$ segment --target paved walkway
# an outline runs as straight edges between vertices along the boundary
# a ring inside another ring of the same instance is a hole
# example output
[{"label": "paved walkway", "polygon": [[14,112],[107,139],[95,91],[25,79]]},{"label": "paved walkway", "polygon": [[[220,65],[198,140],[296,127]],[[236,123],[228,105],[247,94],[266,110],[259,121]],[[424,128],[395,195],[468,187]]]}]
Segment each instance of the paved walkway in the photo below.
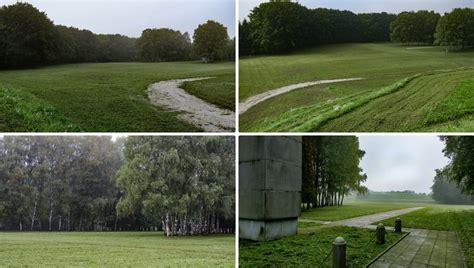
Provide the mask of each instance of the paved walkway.
[{"label": "paved walkway", "polygon": [[416,229],[410,229],[406,228],[402,231],[409,231],[410,234],[389,250],[370,266],[371,268],[400,267],[445,267],[462,268],[466,266],[463,260],[462,250],[456,233],[451,231],[443,231]]},{"label": "paved walkway", "polygon": [[422,208],[424,207],[414,207],[412,208],[408,208],[390,211],[374,214],[363,216],[348,219],[344,220],[331,222],[331,225],[339,225],[357,227],[362,227],[373,228],[373,224],[371,227],[371,223],[373,223],[394,217],[408,213]]}]

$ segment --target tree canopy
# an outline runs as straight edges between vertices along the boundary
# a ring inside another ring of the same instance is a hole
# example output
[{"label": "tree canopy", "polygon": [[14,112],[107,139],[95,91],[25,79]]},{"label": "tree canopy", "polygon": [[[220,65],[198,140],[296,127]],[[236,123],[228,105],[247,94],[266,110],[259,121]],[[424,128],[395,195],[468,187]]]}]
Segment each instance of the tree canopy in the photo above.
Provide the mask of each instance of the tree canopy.
[{"label": "tree canopy", "polygon": [[394,21],[390,24],[391,32],[390,36],[392,41],[396,42],[407,43],[420,43],[433,44],[434,40],[434,36],[438,22],[440,18],[439,14],[432,11],[423,11],[411,12],[403,12],[398,15]]},{"label": "tree canopy", "polygon": [[132,137],[113,141],[108,137],[44,137],[40,136],[28,137],[19,137],[7,136],[0,140],[0,230],[83,231],[134,230],[164,230],[169,234],[198,234],[228,232],[234,232],[234,148],[233,139],[222,137]]},{"label": "tree canopy", "polygon": [[205,23],[200,25],[195,29],[193,37],[194,41],[193,46],[195,54],[203,58],[207,61],[211,61],[211,62],[220,58],[228,47],[229,37],[227,32],[227,28],[223,25],[217,22],[209,20]]},{"label": "tree canopy", "polygon": [[435,201],[446,204],[474,204],[474,200],[473,196],[467,195],[462,193],[458,186],[451,178],[451,170],[449,165],[443,169],[436,170],[436,175],[433,181],[434,182],[431,188],[432,190],[432,197]]},{"label": "tree canopy", "polygon": [[451,12],[444,15],[440,20],[437,26],[436,33],[436,44],[452,47],[454,49],[462,49],[474,46],[474,9],[468,8],[456,8]]},{"label": "tree canopy", "polygon": [[462,192],[469,195],[474,195],[474,173],[472,172],[474,169],[474,138],[470,136],[444,136],[440,139],[445,143],[445,147],[443,151],[446,157],[450,158],[450,166],[449,179],[457,184]]},{"label": "tree canopy", "polygon": [[188,33],[181,34],[181,32],[165,28],[159,29],[148,29],[144,30],[141,36],[137,41],[138,53],[140,59],[147,62],[171,61],[184,60],[189,60],[191,56],[192,44]]},{"label": "tree canopy", "polygon": [[303,136],[303,168],[302,203],[307,208],[342,205],[344,200],[344,197],[354,191],[359,193],[363,193],[367,192],[367,188],[361,185],[367,178],[363,171],[359,166],[360,161],[366,152],[359,149],[358,137],[336,137],[314,136]]}]

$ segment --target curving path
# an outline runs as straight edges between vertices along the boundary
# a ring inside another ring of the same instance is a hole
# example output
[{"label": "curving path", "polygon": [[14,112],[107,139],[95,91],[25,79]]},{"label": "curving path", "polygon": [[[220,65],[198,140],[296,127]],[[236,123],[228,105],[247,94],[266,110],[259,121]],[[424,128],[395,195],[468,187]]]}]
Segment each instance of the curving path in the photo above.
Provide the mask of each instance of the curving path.
[{"label": "curving path", "polygon": [[158,82],[153,84],[148,87],[148,95],[151,102],[155,105],[168,108],[172,110],[183,112],[184,113],[177,115],[179,119],[191,124],[208,132],[218,132],[233,131],[235,128],[235,113],[232,111],[220,108],[186,92],[185,90],[179,87],[185,82],[189,82],[210,79],[213,77],[203,77],[199,78],[195,78],[171,80]]},{"label": "curving path", "polygon": [[361,80],[365,78],[342,78],[344,79],[323,80],[313,81],[295,84],[290,85],[279,88],[272,90],[256,95],[250,97],[243,102],[239,104],[239,115],[245,112],[249,109],[257,104],[266,100],[274,97],[281,94],[289,92],[293,90],[321,84],[326,84],[342,82],[351,81]]}]

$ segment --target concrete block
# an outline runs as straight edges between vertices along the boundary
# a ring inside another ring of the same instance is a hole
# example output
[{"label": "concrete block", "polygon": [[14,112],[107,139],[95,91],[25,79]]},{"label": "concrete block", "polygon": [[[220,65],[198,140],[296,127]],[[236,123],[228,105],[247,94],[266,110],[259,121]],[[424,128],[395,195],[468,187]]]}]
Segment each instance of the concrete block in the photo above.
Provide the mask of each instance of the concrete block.
[{"label": "concrete block", "polygon": [[253,219],[257,220],[265,218],[265,191],[239,191],[239,218]]},{"label": "concrete block", "polygon": [[301,193],[297,192],[289,192],[272,191],[266,192],[265,209],[265,219],[271,220],[276,219],[281,219],[296,218],[300,216]]},{"label": "concrete block", "polygon": [[258,190],[262,191],[265,190],[266,168],[266,160],[255,160],[257,161],[243,162],[239,163],[239,177],[242,179],[239,179],[239,187],[240,191],[254,190]]},{"label": "concrete block", "polygon": [[296,235],[297,225],[297,219],[290,219],[274,221],[261,221],[241,219],[239,221],[239,234],[240,238],[248,239],[258,241],[268,241],[278,239],[283,237]]},{"label": "concrete block", "polygon": [[264,174],[265,172],[265,187],[267,190],[284,191],[291,191],[300,192],[302,189],[302,171],[301,167],[287,163],[280,162],[278,161],[266,160],[265,164],[266,168]]},{"label": "concrete block", "polygon": [[265,137],[263,136],[243,136],[239,137],[239,162],[244,162],[264,159],[263,153],[263,149],[265,145]]}]

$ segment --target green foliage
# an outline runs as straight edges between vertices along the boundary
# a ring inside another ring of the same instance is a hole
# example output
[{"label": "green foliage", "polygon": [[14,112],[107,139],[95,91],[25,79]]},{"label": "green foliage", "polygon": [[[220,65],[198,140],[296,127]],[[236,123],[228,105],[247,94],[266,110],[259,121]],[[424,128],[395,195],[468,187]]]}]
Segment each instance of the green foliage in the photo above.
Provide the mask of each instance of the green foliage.
[{"label": "green foliage", "polygon": [[216,105],[222,108],[230,110],[235,112],[235,82],[233,82],[235,77],[234,74],[227,74],[219,77],[215,79],[210,79],[184,83],[181,87],[189,93],[198,97],[208,102]]},{"label": "green foliage", "polygon": [[353,200],[365,202],[387,202],[410,203],[431,203],[434,201],[431,195],[423,193],[416,193],[413,191],[408,190],[404,191],[399,191],[377,192],[371,191],[365,194],[357,195],[349,197],[347,198]]},{"label": "green foliage", "polygon": [[231,235],[167,238],[160,232],[75,232],[67,233],[63,232],[35,233],[12,233],[2,232],[0,236],[0,257],[3,266],[16,267],[20,266],[35,267],[77,267],[81,266],[92,267],[207,267],[233,267],[235,263],[235,237]]},{"label": "green foliage", "polygon": [[227,28],[221,24],[212,20],[208,20],[207,22],[198,26],[194,33],[193,38],[194,41],[193,46],[194,52],[199,56],[203,57],[207,61],[211,62],[219,59],[219,57],[222,53],[227,47],[229,39],[227,32]]},{"label": "green foliage", "polygon": [[130,137],[125,144],[125,158],[128,162],[119,170],[117,182],[124,194],[117,206],[120,215],[132,215],[136,213],[141,213],[151,222],[155,224],[161,224],[167,236],[174,235],[204,234],[229,232],[234,230],[234,195],[235,187],[234,176],[235,162],[233,138],[223,137],[153,137]]},{"label": "green foliage", "polygon": [[[378,254],[380,253],[400,238],[401,234],[391,232],[387,232],[386,237],[386,244],[382,245],[375,244],[375,230],[350,227],[319,227],[314,232],[307,234],[300,234],[274,241],[264,242],[252,242],[244,240],[240,240],[239,254],[239,263],[241,267],[332,267],[331,256],[332,243],[336,237],[341,236],[347,241],[347,263],[349,267],[363,267]],[[305,230],[302,227],[299,232]]]},{"label": "green foliage", "polygon": [[190,59],[192,47],[191,41],[188,33],[181,34],[181,32],[165,28],[159,29],[148,29],[144,30],[141,36],[137,41],[138,52],[140,60],[147,62],[173,61],[186,60]]},{"label": "green foliage", "polygon": [[302,202],[304,206],[309,207],[338,206],[343,205],[344,197],[352,191],[356,191],[364,194],[367,190],[362,184],[367,178],[358,164],[366,152],[359,150],[359,145],[358,138],[354,136],[329,137],[315,136],[307,136],[303,138],[303,147]]},{"label": "green foliage", "polygon": [[474,138],[471,136],[444,136],[440,138],[445,143],[445,147],[443,151],[446,157],[448,157],[451,161],[449,167],[449,180],[456,183],[463,193],[470,195],[474,195],[474,175],[472,171],[474,167]]},{"label": "green foliage", "polygon": [[407,44],[416,44],[420,43],[433,44],[434,40],[434,36],[438,22],[441,16],[437,13],[430,11],[421,10],[416,12],[403,12],[398,15],[395,20],[391,23],[390,27],[391,31],[390,38],[391,36],[391,41],[404,43]]},{"label": "green foliage", "polygon": [[[430,229],[439,230],[456,231],[460,240],[466,262],[468,267],[474,266],[474,207],[472,206],[433,206],[418,210],[401,216],[403,227],[412,228]],[[391,218],[383,221],[384,225],[389,226],[393,226],[395,218]]]},{"label": "green foliage", "polygon": [[445,14],[440,20],[437,26],[436,31],[436,43],[441,45],[448,46],[452,49],[462,49],[474,46],[474,9],[470,8],[457,8],[452,10],[452,12]]},{"label": "green foliage", "polygon": [[0,7],[0,69],[11,68],[33,67],[52,62],[55,60],[55,53],[58,48],[57,40],[59,36],[55,33],[53,22],[47,18],[46,14],[40,11],[28,3],[19,2],[13,5]]},{"label": "green foliage", "polygon": [[432,195],[433,199],[440,203],[449,204],[474,204],[474,200],[473,196],[466,195],[461,192],[456,183],[451,181],[451,171],[449,165],[445,168],[440,170],[436,170],[436,175],[432,187]]},{"label": "green foliage", "polygon": [[[57,66],[33,70],[27,70],[0,72],[0,87],[34,96],[35,100],[53,108],[57,115],[43,121],[52,120],[59,117],[67,118],[70,123],[80,128],[81,131],[94,132],[161,132],[165,131],[184,132],[200,131],[198,129],[176,118],[178,113],[154,106],[148,100],[146,94],[147,87],[154,82],[182,78],[212,76],[218,79],[222,76],[230,78],[226,83],[233,83],[234,64],[228,63],[206,65],[195,63],[118,63],[114,64],[84,64]],[[22,121],[18,121],[14,115],[9,111],[6,118],[0,118],[0,129],[4,131],[11,131],[34,128],[36,124],[29,126]],[[226,95],[231,99],[235,94],[234,88],[226,87],[229,91],[225,93],[215,93],[221,95]],[[1,104],[8,102],[0,97]],[[54,131],[66,131],[66,129]]]}]

